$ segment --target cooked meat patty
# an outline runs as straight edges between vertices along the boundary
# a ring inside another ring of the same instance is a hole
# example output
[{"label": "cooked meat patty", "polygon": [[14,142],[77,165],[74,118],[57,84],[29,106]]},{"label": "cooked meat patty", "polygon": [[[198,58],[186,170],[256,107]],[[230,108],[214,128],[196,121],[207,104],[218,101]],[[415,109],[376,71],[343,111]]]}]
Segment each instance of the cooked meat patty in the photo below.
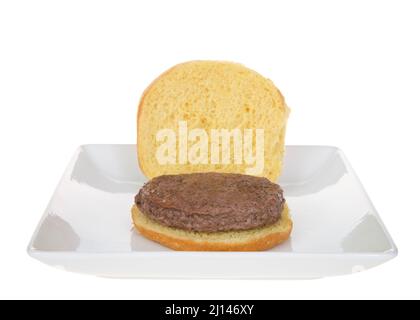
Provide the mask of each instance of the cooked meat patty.
[{"label": "cooked meat patty", "polygon": [[274,224],[280,218],[284,203],[283,192],[279,185],[275,184],[264,178],[238,174],[216,173],[192,173],[194,174],[165,175],[154,178],[144,185],[136,196],[135,201],[139,210],[154,220],[164,225],[190,231],[211,232],[238,230],[247,230]]}]

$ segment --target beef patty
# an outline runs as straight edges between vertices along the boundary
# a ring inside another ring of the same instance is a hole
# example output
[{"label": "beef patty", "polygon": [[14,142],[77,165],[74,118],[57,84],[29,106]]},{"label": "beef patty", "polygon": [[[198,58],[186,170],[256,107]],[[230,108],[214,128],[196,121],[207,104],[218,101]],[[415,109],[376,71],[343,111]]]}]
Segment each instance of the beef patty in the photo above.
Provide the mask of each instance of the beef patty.
[{"label": "beef patty", "polygon": [[135,199],[136,204],[140,211],[152,219],[164,225],[190,231],[210,232],[240,230],[246,230],[271,225],[280,219],[284,204],[283,192],[279,185],[275,184],[264,178],[238,174],[216,173],[194,173],[192,174],[166,175],[157,177],[152,179],[141,188]]}]

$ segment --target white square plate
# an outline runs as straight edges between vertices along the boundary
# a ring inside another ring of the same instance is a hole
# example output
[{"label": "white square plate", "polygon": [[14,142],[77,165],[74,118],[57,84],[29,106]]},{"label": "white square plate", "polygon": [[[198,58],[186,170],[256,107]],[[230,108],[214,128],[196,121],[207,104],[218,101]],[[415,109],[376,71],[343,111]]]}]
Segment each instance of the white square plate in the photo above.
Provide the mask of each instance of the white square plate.
[{"label": "white square plate", "polygon": [[284,170],[279,183],[283,187],[294,223],[294,228],[290,240],[267,252],[176,252],[143,238],[132,227],[130,211],[135,195],[146,180],[138,168],[135,145],[86,145],[79,148],[65,172],[29,244],[28,251],[31,256],[47,264],[70,271],[110,277],[179,278],[314,278],[352,273],[376,266],[397,256],[397,249],[359,181],[342,152],[335,147],[317,146],[287,146]]}]

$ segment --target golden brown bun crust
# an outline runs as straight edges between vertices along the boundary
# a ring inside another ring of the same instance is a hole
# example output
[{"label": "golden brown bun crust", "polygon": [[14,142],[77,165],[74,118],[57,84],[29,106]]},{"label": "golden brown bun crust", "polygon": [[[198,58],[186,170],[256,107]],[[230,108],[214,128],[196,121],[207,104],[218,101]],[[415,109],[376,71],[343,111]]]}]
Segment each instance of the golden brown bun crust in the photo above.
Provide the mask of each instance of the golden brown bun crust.
[{"label": "golden brown bun crust", "polygon": [[159,224],[151,220],[139,211],[135,204],[132,208],[132,218],[135,226],[139,233],[149,239],[175,250],[186,251],[262,251],[272,248],[288,239],[292,230],[292,220],[290,219],[288,207],[285,205],[282,215],[281,221],[272,226],[260,228],[253,230],[224,232],[213,234],[205,234],[197,232],[192,232],[166,227]]}]

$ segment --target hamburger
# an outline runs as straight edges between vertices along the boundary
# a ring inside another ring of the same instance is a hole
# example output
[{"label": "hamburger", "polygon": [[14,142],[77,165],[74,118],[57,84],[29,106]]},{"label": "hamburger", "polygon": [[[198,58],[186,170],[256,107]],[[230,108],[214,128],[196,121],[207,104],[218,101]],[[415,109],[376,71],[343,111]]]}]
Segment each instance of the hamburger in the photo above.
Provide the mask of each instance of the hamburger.
[{"label": "hamburger", "polygon": [[284,139],[289,110],[281,93],[270,80],[239,64],[214,61],[192,61],[175,66],[158,77],[145,91],[140,101],[138,113],[137,147],[139,164],[143,172],[150,180],[138,191],[131,212],[134,226],[143,236],[175,250],[212,251],[257,251],[271,248],[288,239],[292,229],[292,222],[281,187],[275,183],[281,173],[284,150]]}]

